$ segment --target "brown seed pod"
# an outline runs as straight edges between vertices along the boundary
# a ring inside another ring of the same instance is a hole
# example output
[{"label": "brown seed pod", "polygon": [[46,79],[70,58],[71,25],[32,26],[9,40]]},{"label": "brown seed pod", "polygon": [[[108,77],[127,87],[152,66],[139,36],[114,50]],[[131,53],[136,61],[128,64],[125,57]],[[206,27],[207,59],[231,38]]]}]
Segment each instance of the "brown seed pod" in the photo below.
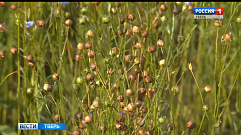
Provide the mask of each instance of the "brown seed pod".
[{"label": "brown seed pod", "polygon": [[143,38],[146,38],[148,35],[148,33],[145,29],[144,32],[143,30],[141,34]]},{"label": "brown seed pod", "polygon": [[90,124],[92,121],[92,117],[90,116],[86,116],[84,119],[84,120],[86,124]]},{"label": "brown seed pod", "polygon": [[187,122],[187,128],[192,129],[196,127],[196,123],[194,121],[190,120]]},{"label": "brown seed pod", "polygon": [[124,102],[120,102],[120,105],[122,108],[125,107],[125,103]]},{"label": "brown seed pod", "polygon": [[137,42],[135,45],[135,48],[140,49],[144,47],[142,43],[141,42]]},{"label": "brown seed pod", "polygon": [[120,2],[116,2],[114,3],[115,7],[120,7],[121,5],[121,3]]},{"label": "brown seed pod", "polygon": [[145,123],[145,120],[144,122],[142,117],[138,117],[136,121],[137,126],[138,126],[142,127]]},{"label": "brown seed pod", "polygon": [[152,93],[156,93],[156,88],[153,88],[151,89]]},{"label": "brown seed pod", "polygon": [[134,82],[136,78],[135,74],[131,73],[128,77],[128,78],[130,82]]},{"label": "brown seed pod", "polygon": [[14,10],[16,10],[17,6],[13,4],[12,6],[11,4],[11,9]]},{"label": "brown seed pod", "polygon": [[94,71],[96,71],[97,66],[96,65],[94,62],[93,64],[91,64],[90,68]]},{"label": "brown seed pod", "polygon": [[6,53],[5,51],[0,51],[0,57],[5,57]]},{"label": "brown seed pod", "polygon": [[127,97],[131,97],[133,94],[132,90],[131,89],[127,89],[125,92]]},{"label": "brown seed pod", "polygon": [[141,87],[138,92],[140,94],[145,94],[146,92],[145,88]]},{"label": "brown seed pod", "polygon": [[127,37],[131,37],[130,36],[132,33],[132,31],[128,29],[127,30],[125,34]]},{"label": "brown seed pod", "polygon": [[157,46],[159,47],[163,47],[165,43],[161,40],[159,39],[157,42]]},{"label": "brown seed pod", "polygon": [[139,135],[144,135],[145,131],[144,133],[144,130],[141,129],[138,131]]},{"label": "brown seed pod", "polygon": [[68,19],[65,21],[65,23],[67,26],[71,26],[73,24],[72,20]]},{"label": "brown seed pod", "polygon": [[78,130],[74,130],[72,134],[73,135],[80,135],[82,133]]},{"label": "brown seed pod", "polygon": [[32,55],[28,55],[26,58],[28,62],[29,62],[33,61],[33,56]]},{"label": "brown seed pod", "polygon": [[124,100],[124,96],[123,95],[119,95],[117,98],[117,100],[119,100],[121,102],[125,101]]},{"label": "brown seed pod", "polygon": [[153,27],[155,30],[158,29],[159,25],[158,26],[158,22],[155,22],[153,25]]},{"label": "brown seed pod", "polygon": [[141,101],[137,100],[135,103],[135,105],[137,108],[141,107],[142,103]]},{"label": "brown seed pod", "polygon": [[208,85],[207,84],[204,88],[205,93],[206,92],[210,92],[211,91],[211,87]]},{"label": "brown seed pod", "polygon": [[148,90],[148,92],[146,93],[148,97],[149,98],[150,98],[154,95],[153,94],[152,90]]},{"label": "brown seed pod", "polygon": [[93,46],[92,45],[90,42],[86,42],[85,44],[85,48],[88,49],[89,49]]},{"label": "brown seed pod", "polygon": [[79,127],[80,129],[84,129],[85,127],[80,123],[79,122]]},{"label": "brown seed pod", "polygon": [[122,25],[125,21],[125,18],[123,16],[120,20],[120,22]]},{"label": "brown seed pod", "polygon": [[117,121],[120,122],[124,122],[125,121],[125,117],[121,116],[119,116],[118,118],[117,116]]},{"label": "brown seed pod", "polygon": [[107,128],[101,125],[100,128],[99,126],[100,131],[105,133],[107,129]]},{"label": "brown seed pod", "polygon": [[231,32],[226,34],[225,35],[225,40],[227,41],[231,41],[232,39],[232,33]]},{"label": "brown seed pod", "polygon": [[153,131],[151,130],[147,130],[145,133],[148,135],[153,135]]},{"label": "brown seed pod", "polygon": [[148,75],[149,77],[149,72],[146,70],[144,70],[143,72],[143,76],[145,79]]},{"label": "brown seed pod", "polygon": [[147,113],[147,108],[143,106],[141,106],[140,111],[141,114],[143,114]]},{"label": "brown seed pod", "polygon": [[18,48],[14,47],[12,47],[10,51],[11,51],[12,54],[16,54],[18,52]]},{"label": "brown seed pod", "polygon": [[88,73],[86,78],[87,78],[88,81],[90,81],[94,80],[94,75],[90,73]]},{"label": "brown seed pod", "polygon": [[166,4],[162,4],[160,7],[161,12],[162,11],[166,11],[167,9],[167,8]]},{"label": "brown seed pod", "polygon": [[35,65],[35,62],[34,61],[30,61],[29,63],[28,61],[28,67],[29,65],[32,69]]},{"label": "brown seed pod", "polygon": [[6,5],[6,2],[0,2],[0,6],[3,7]]},{"label": "brown seed pod", "polygon": [[125,61],[127,62],[131,62],[131,55],[129,54],[127,55],[125,55]]},{"label": "brown seed pod", "polygon": [[38,26],[43,27],[45,26],[45,20],[38,20],[37,22]]},{"label": "brown seed pod", "polygon": [[96,84],[94,80],[93,80],[89,82],[89,86],[95,86],[95,84]]},{"label": "brown seed pod", "polygon": [[145,80],[146,83],[152,83],[153,81],[153,79],[150,75],[146,77]]},{"label": "brown seed pod", "polygon": [[59,76],[58,77],[58,73],[54,73],[52,76],[53,81],[54,80],[58,80]]},{"label": "brown seed pod", "polygon": [[82,43],[78,43],[77,48],[79,50],[83,50],[85,47],[86,46]]},{"label": "brown seed pod", "polygon": [[81,113],[77,113],[76,115],[79,120],[81,120],[83,116],[83,114]]},{"label": "brown seed pod", "polygon": [[215,20],[214,25],[217,27],[222,27],[222,24],[223,26],[222,20]]},{"label": "brown seed pod", "polygon": [[135,26],[132,28],[133,35],[134,34],[140,33],[139,32],[139,27]]},{"label": "brown seed pod", "polygon": [[127,106],[128,111],[131,112],[135,110],[135,106],[134,103],[129,103]]},{"label": "brown seed pod", "polygon": [[133,14],[129,14],[128,16],[128,20],[133,21],[135,20],[135,16]]},{"label": "brown seed pod", "polygon": [[54,117],[55,121],[59,121],[59,114],[56,114]]},{"label": "brown seed pod", "polygon": [[82,57],[82,56],[78,54],[75,56],[75,60],[79,61]]},{"label": "brown seed pod", "polygon": [[169,130],[173,130],[173,125],[174,127],[173,123],[169,123],[167,126]]},{"label": "brown seed pod", "polygon": [[153,53],[156,51],[156,46],[152,45],[151,44],[148,48],[148,52]]},{"label": "brown seed pod", "polygon": [[88,57],[90,58],[94,58],[95,54],[96,53],[92,50],[91,49],[88,53]]},{"label": "brown seed pod", "polygon": [[126,113],[128,113],[128,107],[126,106],[123,107],[123,112]]},{"label": "brown seed pod", "polygon": [[47,84],[44,85],[43,89],[47,92],[51,92],[52,90],[52,86],[51,85],[47,83]]},{"label": "brown seed pod", "polygon": [[113,90],[116,90],[120,88],[119,83],[114,83],[113,86]]},{"label": "brown seed pod", "polygon": [[120,122],[121,123],[117,123],[115,126],[117,131],[118,130],[123,130],[124,128],[124,123]]},{"label": "brown seed pod", "polygon": [[97,6],[101,3],[99,2],[93,2],[94,5]]},{"label": "brown seed pod", "polygon": [[94,100],[92,104],[95,108],[101,107],[100,106],[100,101],[98,100]]},{"label": "brown seed pod", "polygon": [[173,14],[176,14],[174,15],[178,14],[178,9],[176,8],[173,9]]},{"label": "brown seed pod", "polygon": [[113,47],[112,50],[114,54],[118,54],[119,52],[118,48],[117,47]]}]

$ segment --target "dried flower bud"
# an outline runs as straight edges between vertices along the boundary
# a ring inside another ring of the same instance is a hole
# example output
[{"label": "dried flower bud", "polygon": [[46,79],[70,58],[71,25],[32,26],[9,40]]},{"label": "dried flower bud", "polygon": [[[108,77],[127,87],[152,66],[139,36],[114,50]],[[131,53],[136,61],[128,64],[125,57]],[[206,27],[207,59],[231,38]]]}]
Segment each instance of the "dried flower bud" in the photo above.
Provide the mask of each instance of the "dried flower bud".
[{"label": "dried flower bud", "polygon": [[86,33],[89,37],[93,37],[94,36],[94,32],[92,30],[88,30],[88,32]]},{"label": "dried flower bud", "polygon": [[223,26],[222,20],[215,20],[214,25],[217,27],[222,27],[222,24]]},{"label": "dried flower bud", "polygon": [[67,26],[71,26],[73,24],[72,20],[68,19],[65,21],[65,23]]},{"label": "dried flower bud", "polygon": [[32,55],[28,55],[26,58],[28,62],[29,62],[33,61],[33,56]]},{"label": "dried flower bud", "polygon": [[210,92],[211,91],[211,87],[208,85],[207,84],[204,88],[205,93],[206,92]]},{"label": "dried flower bud", "polygon": [[47,83],[47,84],[44,85],[43,89],[47,92],[51,92],[52,90],[52,89],[51,85]]},{"label": "dried flower bud", "polygon": [[88,57],[90,58],[94,58],[95,54],[96,53],[92,50],[91,49],[88,53]]},{"label": "dried flower bud", "polygon": [[85,48],[88,49],[89,49],[93,46],[92,45],[90,42],[86,42],[85,44]]},{"label": "dried flower bud", "polygon": [[166,44],[161,40],[160,39],[157,41],[157,45],[158,47],[162,47]]},{"label": "dried flower bud", "polygon": [[77,113],[77,115],[76,115],[79,120],[82,119],[83,115],[82,113]]},{"label": "dried flower bud", "polygon": [[0,57],[5,57],[5,53],[6,55],[5,51],[0,51]]},{"label": "dried flower bud", "polygon": [[145,78],[146,83],[152,83],[153,81],[153,79],[150,75]]},{"label": "dried flower bud", "polygon": [[95,71],[97,67],[95,63],[94,63],[92,64],[91,64],[90,68],[94,71]]},{"label": "dried flower bud", "polygon": [[110,74],[108,75],[112,74],[113,70],[112,68],[111,68],[107,70],[107,74]]},{"label": "dried flower bud", "polygon": [[38,26],[43,27],[45,26],[45,20],[38,20],[37,22]]},{"label": "dried flower bud", "polygon": [[145,131],[144,133],[144,130],[141,129],[138,131],[139,135],[144,135]]},{"label": "dried flower bud", "polygon": [[12,47],[10,51],[11,51],[12,54],[16,54],[18,52],[18,48],[14,47]]},{"label": "dried flower bud", "polygon": [[147,113],[147,108],[143,106],[140,108],[140,113],[143,114]]},{"label": "dried flower bud", "polygon": [[193,12],[194,5],[193,4],[189,4],[188,9],[189,12]]},{"label": "dried flower bud", "polygon": [[129,54],[127,55],[125,55],[125,61],[127,62],[131,62],[131,55]]},{"label": "dried flower bud", "polygon": [[133,94],[132,90],[131,89],[127,89],[126,92],[125,92],[127,97],[131,97]]},{"label": "dried flower bud", "polygon": [[148,52],[153,53],[156,51],[156,46],[152,45],[151,44],[148,48]]},{"label": "dried flower bud", "polygon": [[135,105],[137,108],[141,107],[142,103],[141,101],[137,100],[135,103]]},{"label": "dried flower bud", "polygon": [[135,48],[140,49],[144,47],[142,43],[141,42],[137,42],[135,45]]},{"label": "dried flower bud", "polygon": [[147,130],[145,133],[148,135],[153,135],[153,131],[151,130]]},{"label": "dried flower bud", "polygon": [[207,111],[209,109],[208,106],[209,105],[204,105],[203,108],[204,111]]},{"label": "dried flower bud", "polygon": [[124,102],[120,102],[120,105],[122,108],[125,107],[125,103]]},{"label": "dried flower bud", "polygon": [[225,40],[227,41],[231,41],[232,39],[232,33],[230,32],[226,34],[225,35]]},{"label": "dried flower bud", "polygon": [[178,14],[178,9],[176,8],[173,9],[173,14],[176,14],[174,15]]},{"label": "dried flower bud", "polygon": [[80,129],[84,129],[85,127],[80,123],[79,122],[79,127]]},{"label": "dried flower bud", "polygon": [[120,68],[119,73],[123,75],[124,74],[124,70],[122,68],[121,70]]},{"label": "dried flower bud", "polygon": [[128,37],[130,37],[130,36],[132,32],[131,30],[127,29],[126,33],[124,34]]},{"label": "dried flower bud", "polygon": [[117,100],[119,100],[121,102],[125,101],[124,100],[124,96],[123,95],[119,95],[117,98]]},{"label": "dried flower bud", "polygon": [[150,73],[146,70],[144,70],[143,73],[143,77],[146,78],[149,74]]},{"label": "dried flower bud", "polygon": [[78,43],[77,48],[79,50],[83,50],[85,47],[86,46],[82,43]]},{"label": "dried flower bud", "polygon": [[129,103],[127,106],[128,111],[131,112],[135,110],[135,106],[134,103]]},{"label": "dried flower bud", "polygon": [[90,124],[92,121],[92,117],[90,116],[86,116],[84,119],[84,120],[86,124]]},{"label": "dried flower bud", "polygon": [[54,80],[57,80],[58,78],[58,73],[54,73],[52,76],[53,81]]},{"label": "dried flower bud", "polygon": [[138,117],[136,122],[137,126],[138,126],[142,127],[145,123],[145,122],[142,117]]},{"label": "dried flower bud", "polygon": [[143,32],[142,30],[142,34],[141,32],[143,38],[146,38],[148,35],[148,33],[145,29]]},{"label": "dried flower bud", "polygon": [[161,67],[165,65],[165,59],[163,59],[159,61],[159,66],[161,66]]},{"label": "dried flower bud", "polygon": [[196,123],[194,121],[190,120],[187,122],[187,127],[190,129],[192,129],[196,127]]},{"label": "dried flower bud", "polygon": [[132,28],[133,34],[135,34],[139,33],[139,27],[135,26]]},{"label": "dried flower bud", "polygon": [[146,92],[145,88],[141,87],[138,92],[138,93],[143,94],[147,93]]},{"label": "dried flower bud", "polygon": [[96,108],[100,107],[100,101],[98,100],[94,100],[92,103],[92,105]]},{"label": "dried flower bud", "polygon": [[82,56],[78,54],[75,56],[75,60],[79,61],[82,57]]},{"label": "dried flower bud", "polygon": [[88,73],[86,78],[87,78],[88,81],[90,81],[94,80],[94,75],[90,73]]},{"label": "dried flower bud", "polygon": [[136,76],[135,75],[131,73],[128,77],[128,78],[130,82],[134,82],[136,78]]}]

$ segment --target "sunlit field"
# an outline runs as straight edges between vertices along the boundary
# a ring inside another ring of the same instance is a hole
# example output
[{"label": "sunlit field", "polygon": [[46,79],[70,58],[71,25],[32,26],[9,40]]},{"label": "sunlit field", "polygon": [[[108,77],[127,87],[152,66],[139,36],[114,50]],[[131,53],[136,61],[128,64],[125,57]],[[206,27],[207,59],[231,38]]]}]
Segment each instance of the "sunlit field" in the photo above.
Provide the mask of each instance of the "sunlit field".
[{"label": "sunlit field", "polygon": [[[241,2],[235,2],[104,2],[0,2],[0,135],[113,135],[241,135],[241,54],[240,50],[241,44]],[[219,20],[213,19],[194,19],[194,7],[202,7],[223,8],[223,19]],[[18,123],[66,123],[66,130],[18,130]]]}]

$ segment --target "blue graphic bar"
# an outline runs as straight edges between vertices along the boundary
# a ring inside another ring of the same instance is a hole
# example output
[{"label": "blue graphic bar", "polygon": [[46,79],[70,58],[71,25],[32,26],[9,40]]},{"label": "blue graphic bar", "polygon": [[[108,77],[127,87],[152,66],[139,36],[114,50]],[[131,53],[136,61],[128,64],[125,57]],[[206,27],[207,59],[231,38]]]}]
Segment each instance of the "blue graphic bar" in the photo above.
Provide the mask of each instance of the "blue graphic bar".
[{"label": "blue graphic bar", "polygon": [[203,14],[203,15],[207,14],[211,15],[209,14],[216,14],[216,8],[194,8],[194,14]]},{"label": "blue graphic bar", "polygon": [[66,123],[18,123],[18,129],[21,130],[66,130]]}]

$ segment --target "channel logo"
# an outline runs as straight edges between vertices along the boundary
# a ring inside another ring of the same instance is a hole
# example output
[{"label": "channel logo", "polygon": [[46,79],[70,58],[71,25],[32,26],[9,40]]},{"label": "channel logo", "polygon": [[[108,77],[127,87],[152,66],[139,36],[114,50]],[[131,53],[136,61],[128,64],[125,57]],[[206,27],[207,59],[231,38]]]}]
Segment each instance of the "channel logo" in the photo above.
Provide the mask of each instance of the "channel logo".
[{"label": "channel logo", "polygon": [[223,15],[223,8],[194,8],[194,16],[195,14],[198,15]]},{"label": "channel logo", "polygon": [[66,130],[66,123],[18,123],[18,129],[21,130]]}]

